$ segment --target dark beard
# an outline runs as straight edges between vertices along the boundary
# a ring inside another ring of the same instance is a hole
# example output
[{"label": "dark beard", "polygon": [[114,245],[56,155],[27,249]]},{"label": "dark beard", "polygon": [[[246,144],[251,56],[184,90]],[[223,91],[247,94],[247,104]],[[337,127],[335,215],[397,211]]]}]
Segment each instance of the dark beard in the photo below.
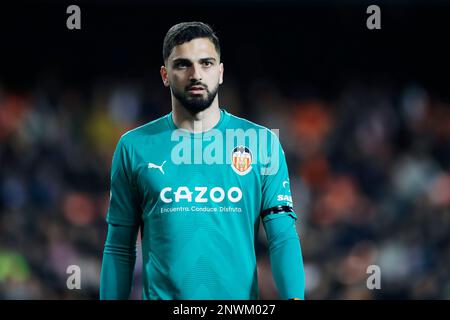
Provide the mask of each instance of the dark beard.
[{"label": "dark beard", "polygon": [[211,91],[205,87],[206,97],[200,96],[191,96],[187,90],[183,92],[171,87],[172,92],[174,96],[181,104],[186,109],[192,114],[196,114],[206,109],[211,105],[217,94],[218,90],[219,84]]}]

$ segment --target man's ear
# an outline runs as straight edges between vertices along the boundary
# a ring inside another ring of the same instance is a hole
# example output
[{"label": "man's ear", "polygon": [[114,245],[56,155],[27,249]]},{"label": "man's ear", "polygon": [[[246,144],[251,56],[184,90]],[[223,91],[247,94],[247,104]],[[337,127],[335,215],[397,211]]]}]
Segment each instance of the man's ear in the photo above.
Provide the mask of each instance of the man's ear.
[{"label": "man's ear", "polygon": [[160,70],[160,74],[164,85],[165,87],[169,87],[169,82],[168,78],[167,69],[165,66],[161,66]]},{"label": "man's ear", "polygon": [[224,68],[223,63],[220,63],[219,66],[220,77],[219,78],[219,84],[222,84],[223,82],[223,78]]}]

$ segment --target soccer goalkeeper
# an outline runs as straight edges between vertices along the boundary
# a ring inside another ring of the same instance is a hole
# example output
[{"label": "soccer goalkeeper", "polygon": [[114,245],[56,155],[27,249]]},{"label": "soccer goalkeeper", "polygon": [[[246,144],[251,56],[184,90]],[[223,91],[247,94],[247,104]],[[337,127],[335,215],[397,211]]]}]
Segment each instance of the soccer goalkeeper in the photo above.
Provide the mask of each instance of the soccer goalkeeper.
[{"label": "soccer goalkeeper", "polygon": [[100,299],[128,299],[131,292],[136,255],[136,242],[139,229],[141,233],[143,269],[143,299],[187,299],[204,300],[259,299],[255,243],[261,220],[267,236],[272,272],[281,299],[304,299],[305,279],[300,241],[295,226],[297,217],[292,207],[288,172],[284,153],[276,135],[268,129],[232,115],[218,105],[218,89],[223,80],[223,66],[221,62],[219,41],[213,30],[206,24],[198,22],[176,24],[166,34],[163,46],[163,65],[160,72],[164,86],[171,88],[172,112],[163,117],[128,132],[119,139],[112,161],[110,202],[107,216],[108,230],[103,255],[100,285]]}]

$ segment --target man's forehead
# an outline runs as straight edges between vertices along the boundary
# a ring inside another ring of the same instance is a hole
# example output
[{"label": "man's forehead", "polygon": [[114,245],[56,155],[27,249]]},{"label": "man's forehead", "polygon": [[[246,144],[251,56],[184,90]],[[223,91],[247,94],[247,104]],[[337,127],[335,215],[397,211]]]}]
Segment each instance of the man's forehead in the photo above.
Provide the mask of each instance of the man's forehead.
[{"label": "man's forehead", "polygon": [[218,54],[213,43],[207,38],[197,38],[190,41],[174,47],[169,57],[169,60],[186,59],[195,60],[209,58],[213,58],[218,59]]}]

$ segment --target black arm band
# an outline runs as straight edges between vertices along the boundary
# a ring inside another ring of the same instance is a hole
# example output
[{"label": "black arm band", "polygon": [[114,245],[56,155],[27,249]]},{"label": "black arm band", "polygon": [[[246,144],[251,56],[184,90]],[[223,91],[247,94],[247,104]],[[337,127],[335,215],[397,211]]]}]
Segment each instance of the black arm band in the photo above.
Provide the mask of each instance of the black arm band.
[{"label": "black arm band", "polygon": [[285,212],[294,212],[293,208],[289,206],[278,206],[263,210],[261,214],[261,218],[263,218],[270,214],[275,214]]}]

